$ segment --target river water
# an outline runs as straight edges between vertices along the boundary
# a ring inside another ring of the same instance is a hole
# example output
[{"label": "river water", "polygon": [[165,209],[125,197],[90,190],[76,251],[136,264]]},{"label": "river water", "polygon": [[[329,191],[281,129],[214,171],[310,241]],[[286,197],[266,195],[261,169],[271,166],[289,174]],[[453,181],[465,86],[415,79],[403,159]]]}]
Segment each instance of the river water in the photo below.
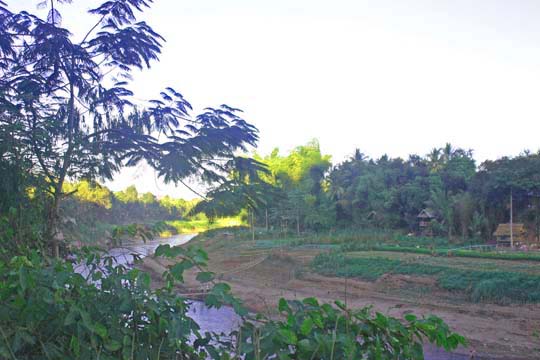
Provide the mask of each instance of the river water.
[{"label": "river water", "polygon": [[[208,331],[220,333],[222,332],[227,333],[235,329],[239,326],[240,320],[232,308],[228,307],[223,307],[219,309],[205,307],[204,302],[196,301],[192,301],[188,315],[199,324],[202,332]],[[109,251],[109,255],[114,256],[118,263],[129,266],[133,263],[133,258],[132,254],[137,254],[141,257],[152,255],[157,247],[162,244],[168,244],[172,246],[182,245],[190,241],[196,234],[182,234],[166,238],[161,238],[141,244],[131,244],[118,248],[114,248]],[[425,360],[467,360],[471,358],[468,355],[449,353],[431,346],[427,345],[425,349]],[[489,360],[489,357],[476,357],[477,360]]]}]

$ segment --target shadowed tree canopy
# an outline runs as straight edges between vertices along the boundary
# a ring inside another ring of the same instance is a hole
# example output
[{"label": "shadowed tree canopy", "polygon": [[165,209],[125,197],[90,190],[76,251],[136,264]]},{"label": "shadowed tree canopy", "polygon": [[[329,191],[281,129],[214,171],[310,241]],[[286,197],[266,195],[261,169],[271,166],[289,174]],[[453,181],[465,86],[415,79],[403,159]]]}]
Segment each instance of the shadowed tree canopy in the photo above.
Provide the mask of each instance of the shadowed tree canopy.
[{"label": "shadowed tree canopy", "polygon": [[226,182],[235,166],[235,153],[257,144],[257,129],[240,117],[240,110],[224,105],[204,110],[201,114],[193,116],[191,104],[174,87],[167,87],[154,99],[139,101],[130,89],[131,75],[134,70],[148,69],[159,57],[164,39],[146,23],[137,19],[138,14],[151,5],[152,0],[110,0],[87,12],[96,19],[94,24],[81,39],[77,39],[69,30],[62,27],[60,5],[71,1],[52,0],[41,5],[49,7],[47,19],[42,19],[26,11],[12,13],[5,3],[0,2],[0,131],[17,144],[8,153],[17,153],[17,161],[29,162],[29,171],[45,180],[51,200],[47,220],[47,237],[53,240],[58,220],[58,204],[65,195],[62,189],[66,180],[89,179],[111,179],[123,166],[134,166],[142,162],[149,164],[165,182],[181,183],[187,177],[196,177],[208,183]]},{"label": "shadowed tree canopy", "polygon": [[265,164],[251,158],[245,158],[239,157],[234,160],[236,170],[231,173],[229,179],[208,193],[208,196],[197,204],[192,210],[192,214],[202,212],[211,219],[220,216],[231,216],[236,215],[243,209],[249,209],[252,211],[258,211],[263,207],[267,206],[269,202],[277,196],[277,188],[268,182],[264,181],[262,177],[270,173]]}]

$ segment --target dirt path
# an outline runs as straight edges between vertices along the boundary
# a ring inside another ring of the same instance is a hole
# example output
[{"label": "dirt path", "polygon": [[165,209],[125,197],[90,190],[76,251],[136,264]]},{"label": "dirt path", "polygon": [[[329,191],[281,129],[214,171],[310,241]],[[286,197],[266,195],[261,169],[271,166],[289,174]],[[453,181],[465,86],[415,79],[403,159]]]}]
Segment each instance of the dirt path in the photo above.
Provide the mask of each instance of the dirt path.
[{"label": "dirt path", "polygon": [[[238,249],[234,252],[209,248],[209,270],[215,272],[224,281],[230,284],[236,296],[242,299],[251,310],[272,315],[279,298],[298,299],[314,296],[325,302],[331,302],[337,299],[344,301],[351,307],[361,307],[373,304],[375,310],[394,316],[399,317],[411,312],[420,315],[435,314],[443,319],[456,331],[470,339],[470,350],[460,350],[467,353],[471,350],[479,354],[489,354],[489,358],[506,359],[540,359],[540,305],[522,305],[502,306],[491,304],[477,304],[468,302],[459,296],[437,288],[434,280],[429,278],[398,275],[385,275],[375,282],[369,282],[352,279],[334,278],[321,276],[308,271],[307,265],[318,252],[317,250],[273,251],[251,251],[247,249]],[[191,289],[196,288],[198,284],[195,279],[195,272],[186,275],[186,286]],[[150,258],[145,265],[154,269],[167,264],[158,264]]]}]

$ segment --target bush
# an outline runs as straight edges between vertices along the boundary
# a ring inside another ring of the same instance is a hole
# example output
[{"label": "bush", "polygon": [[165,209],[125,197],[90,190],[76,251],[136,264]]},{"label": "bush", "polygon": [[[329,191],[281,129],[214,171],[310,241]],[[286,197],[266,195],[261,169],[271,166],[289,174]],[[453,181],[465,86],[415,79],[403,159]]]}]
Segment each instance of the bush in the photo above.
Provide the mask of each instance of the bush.
[{"label": "bush", "polygon": [[[0,357],[7,359],[138,359],[174,358],[181,353],[187,359],[206,359],[206,352],[213,350],[209,335],[200,335],[198,326],[186,313],[188,306],[186,299],[174,295],[172,283],[181,277],[181,270],[195,265],[188,253],[184,260],[166,274],[167,286],[153,290],[150,286],[150,278],[148,274],[135,269],[130,270],[120,265],[114,266],[112,258],[102,257],[97,252],[88,252],[84,258],[79,258],[78,264],[84,264],[89,273],[86,277],[75,271],[72,263],[61,261],[46,263],[37,252],[29,256],[14,257],[8,262],[0,262],[0,327],[3,339],[0,343]],[[208,294],[219,300],[228,299],[228,288],[222,284]]]},{"label": "bush", "polygon": [[247,359],[267,359],[271,358],[288,359],[423,359],[423,344],[424,338],[448,351],[454,350],[458,345],[466,345],[465,338],[452,332],[440,318],[433,316],[420,319],[411,314],[405,315],[403,321],[380,313],[373,313],[370,308],[355,310],[348,309],[340,302],[335,302],[334,306],[327,304],[319,304],[315,298],[308,298],[301,301],[287,301],[281,299],[278,307],[284,320],[275,321],[264,317],[257,318],[261,325],[251,322],[245,323],[235,335],[239,340],[239,345]]},{"label": "bush", "polygon": [[[177,296],[174,291],[174,284],[181,281],[184,270],[196,267],[199,271],[197,277],[201,282],[212,282],[213,274],[203,270],[207,257],[203,251],[193,247],[187,248],[162,245],[156,249],[156,255],[179,260],[162,275],[165,285],[156,289],[151,286],[149,275],[136,269],[128,269],[120,265],[115,266],[113,259],[93,250],[83,249],[74,263],[84,265],[85,272],[76,272],[73,263],[59,260],[48,263],[36,252],[26,256],[13,257],[10,261],[0,261],[0,357],[7,359],[169,359],[180,357],[184,359],[231,359],[237,355],[244,359],[275,358],[303,359],[320,358],[394,358],[423,359],[423,339],[451,351],[465,342],[464,338],[452,332],[442,320],[433,316],[421,320],[408,313],[403,321],[377,313],[372,313],[370,309],[348,310],[340,303],[319,305],[315,299],[291,302],[280,300],[279,309],[284,316],[282,320],[273,320],[261,317],[249,318],[232,336],[222,337],[212,333],[200,334],[198,325],[187,314],[188,304],[185,298]],[[231,305],[242,317],[248,313],[230,293],[230,287],[223,283],[214,283],[206,298],[207,306]]]}]

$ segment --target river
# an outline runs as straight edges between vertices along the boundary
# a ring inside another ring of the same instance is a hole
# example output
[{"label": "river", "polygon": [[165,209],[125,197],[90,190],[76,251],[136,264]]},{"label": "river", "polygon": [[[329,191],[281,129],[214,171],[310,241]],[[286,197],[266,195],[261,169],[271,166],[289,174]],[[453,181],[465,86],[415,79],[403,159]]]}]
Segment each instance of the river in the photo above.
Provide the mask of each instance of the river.
[{"label": "river", "polygon": [[[223,307],[219,309],[205,307],[204,302],[196,301],[192,301],[188,315],[198,323],[202,331],[210,331],[220,333],[222,332],[227,333],[238,327],[240,320],[232,308],[228,307]],[[196,234],[182,234],[166,238],[162,238],[140,244],[131,244],[118,248],[114,248],[109,251],[109,255],[114,256],[118,263],[129,266],[133,263],[133,253],[137,254],[142,257],[152,255],[157,247],[162,244],[168,244],[172,246],[182,245],[190,241]],[[471,358],[467,355],[452,353],[448,353],[443,350],[427,345],[425,349],[425,360],[467,360]],[[489,357],[476,357],[477,360],[489,360]]]}]

